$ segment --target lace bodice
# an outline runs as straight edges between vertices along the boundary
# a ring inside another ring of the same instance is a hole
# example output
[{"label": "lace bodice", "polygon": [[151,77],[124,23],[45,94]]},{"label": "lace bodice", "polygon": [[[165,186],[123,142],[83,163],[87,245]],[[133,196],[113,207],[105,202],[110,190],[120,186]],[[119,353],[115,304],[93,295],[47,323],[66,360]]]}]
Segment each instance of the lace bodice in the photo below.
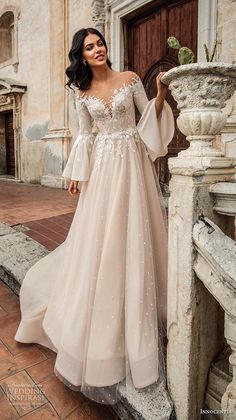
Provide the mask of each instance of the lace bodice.
[{"label": "lace bodice", "polygon": [[102,99],[95,96],[87,96],[85,93],[77,96],[76,103],[76,107],[81,121],[85,126],[86,131],[91,131],[92,120],[95,122],[98,133],[109,134],[116,135],[114,133],[132,129],[136,127],[135,118],[135,104],[142,115],[142,113],[148,101],[143,85],[139,77],[135,75],[132,79],[130,83],[124,83],[119,89],[115,89],[108,103]]},{"label": "lace bodice", "polygon": [[[122,158],[128,150],[139,154],[140,146],[144,148],[149,157],[153,161],[159,156],[164,156],[167,152],[167,145],[173,137],[174,129],[173,115],[170,106],[165,102],[161,115],[157,120],[155,104],[155,99],[148,101],[143,85],[139,77],[136,74],[129,83],[124,83],[120,88],[115,90],[108,102],[96,96],[91,96],[77,92],[76,103],[76,107],[79,123],[79,131],[78,136],[74,143],[68,160],[62,175],[63,177],[75,180],[86,181],[89,179],[91,168],[91,156],[93,156],[93,168],[99,168],[104,160],[104,156],[108,151],[111,158]],[[136,126],[135,115],[135,105],[142,116]]]}]

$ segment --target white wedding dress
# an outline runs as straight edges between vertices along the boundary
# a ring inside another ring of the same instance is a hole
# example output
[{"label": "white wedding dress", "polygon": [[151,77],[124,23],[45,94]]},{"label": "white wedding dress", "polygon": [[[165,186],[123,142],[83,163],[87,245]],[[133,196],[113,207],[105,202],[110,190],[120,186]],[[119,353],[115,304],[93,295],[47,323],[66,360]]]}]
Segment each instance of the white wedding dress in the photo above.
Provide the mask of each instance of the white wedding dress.
[{"label": "white wedding dress", "polygon": [[[20,301],[22,317],[15,339],[23,343],[38,343],[57,352],[54,372],[63,382],[75,390],[79,390],[95,401],[107,404],[115,404],[120,398],[119,386],[127,385],[142,390],[164,378],[164,364],[160,342],[161,332],[161,321],[166,322],[167,238],[165,215],[161,202],[162,198],[153,162],[157,157],[165,155],[174,132],[174,123],[172,111],[166,101],[160,117],[156,118],[155,98],[149,102],[140,79],[137,75],[128,83],[115,90],[108,104],[94,96],[77,96],[76,103],[80,129],[63,173],[63,177],[79,181],[81,191],[76,211],[67,237],[64,243],[34,265],[26,274],[20,292]],[[135,119],[135,104],[142,115],[137,127]]]}]

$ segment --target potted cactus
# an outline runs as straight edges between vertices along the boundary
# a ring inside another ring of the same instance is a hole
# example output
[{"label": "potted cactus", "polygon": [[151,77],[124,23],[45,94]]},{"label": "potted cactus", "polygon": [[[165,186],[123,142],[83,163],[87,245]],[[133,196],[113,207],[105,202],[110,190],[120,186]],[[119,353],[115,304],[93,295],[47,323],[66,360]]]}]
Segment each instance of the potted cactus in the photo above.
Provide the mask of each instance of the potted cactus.
[{"label": "potted cactus", "polygon": [[206,63],[196,63],[193,52],[188,47],[182,47],[176,38],[170,37],[168,41],[169,46],[178,50],[178,57],[180,65],[170,70],[163,76],[162,81],[164,84],[168,85],[180,111],[180,113],[177,119],[177,124],[180,130],[186,137],[190,143],[190,147],[186,150],[179,153],[179,156],[183,156],[208,157],[213,156],[217,157],[222,155],[218,149],[214,148],[212,143],[216,135],[219,134],[226,121],[227,117],[222,111],[225,105],[226,100],[230,99],[236,88],[236,64],[212,62],[216,52],[216,42],[211,55],[205,44]]}]

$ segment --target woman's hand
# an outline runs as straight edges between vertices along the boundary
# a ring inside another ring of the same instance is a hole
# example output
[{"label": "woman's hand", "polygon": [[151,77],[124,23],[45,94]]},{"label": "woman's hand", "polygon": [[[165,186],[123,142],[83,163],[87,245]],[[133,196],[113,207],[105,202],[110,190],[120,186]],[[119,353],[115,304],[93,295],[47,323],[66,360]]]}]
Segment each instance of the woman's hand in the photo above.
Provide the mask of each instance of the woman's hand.
[{"label": "woman's hand", "polygon": [[157,94],[155,103],[156,109],[157,118],[159,117],[162,111],[164,103],[164,101],[166,97],[168,89],[168,86],[164,85],[161,81],[161,79],[165,73],[163,72],[161,72],[157,75],[156,80],[157,90]]},{"label": "woman's hand", "polygon": [[161,72],[157,75],[156,79],[157,91],[157,97],[159,97],[163,99],[164,100],[167,94],[168,88],[168,86],[162,83],[161,80],[165,73],[166,72]]},{"label": "woman's hand", "polygon": [[71,180],[69,185],[68,190],[69,194],[73,197],[81,192],[80,191],[78,188],[78,182],[80,181]]}]

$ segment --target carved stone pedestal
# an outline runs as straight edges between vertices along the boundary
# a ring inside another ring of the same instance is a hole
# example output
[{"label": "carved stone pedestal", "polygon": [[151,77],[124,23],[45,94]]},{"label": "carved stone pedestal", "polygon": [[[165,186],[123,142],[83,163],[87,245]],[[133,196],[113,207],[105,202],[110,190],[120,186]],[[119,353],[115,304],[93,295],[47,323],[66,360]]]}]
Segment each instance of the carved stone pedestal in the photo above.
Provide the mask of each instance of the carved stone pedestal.
[{"label": "carved stone pedestal", "polygon": [[71,140],[71,136],[70,132],[68,128],[58,129],[50,130],[46,136],[42,139],[47,143],[45,145],[44,174],[41,179],[41,184],[45,186],[53,187],[58,188],[66,188],[66,181],[61,175],[63,171],[69,152],[69,145]]}]

